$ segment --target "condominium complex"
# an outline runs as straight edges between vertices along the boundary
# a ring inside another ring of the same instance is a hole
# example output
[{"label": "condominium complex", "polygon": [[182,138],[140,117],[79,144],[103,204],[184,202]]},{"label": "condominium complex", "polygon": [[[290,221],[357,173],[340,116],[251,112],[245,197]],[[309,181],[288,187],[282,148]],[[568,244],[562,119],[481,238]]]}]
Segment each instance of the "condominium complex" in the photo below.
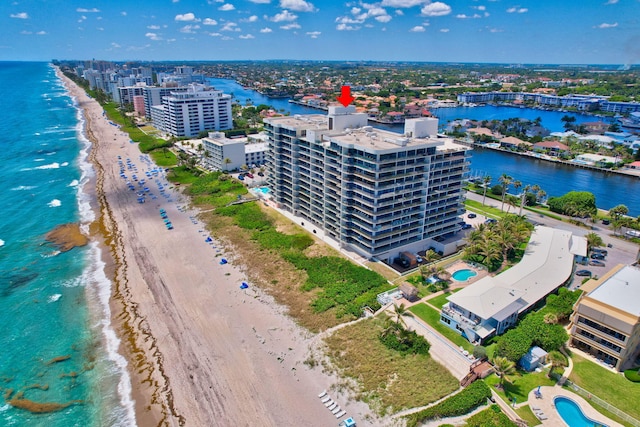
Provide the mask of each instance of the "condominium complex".
[{"label": "condominium complex", "polygon": [[268,146],[266,134],[251,135],[247,137],[235,138],[226,138],[224,132],[211,132],[208,137],[202,139],[202,143],[206,153],[207,153],[203,159],[204,164],[207,169],[217,171],[232,171],[237,170],[245,166],[251,168],[262,165],[264,162]]},{"label": "condominium complex", "polygon": [[154,126],[161,130],[177,137],[186,136],[196,136],[201,132],[207,130],[223,130],[232,128],[231,96],[200,84],[190,84],[185,91],[171,91],[169,95],[162,97],[162,106],[151,106],[151,116]]},{"label": "condominium complex", "polygon": [[468,286],[447,298],[448,302],[442,308],[440,321],[462,335],[473,343],[480,343],[492,336],[501,334],[516,323],[520,315],[530,309],[552,292],[564,285],[571,279],[575,263],[575,257],[583,257],[587,255],[587,243],[585,237],[575,236],[569,231],[560,230],[542,226],[537,226],[532,234],[523,258],[518,264],[496,276],[487,276]]},{"label": "condominium complex", "polygon": [[312,224],[344,248],[348,248],[364,256],[390,261],[402,250],[420,251],[429,248],[437,241],[453,235],[460,230],[459,215],[464,212],[462,185],[468,171],[470,153],[469,148],[437,135],[438,120],[434,118],[412,119],[406,121],[404,135],[369,127],[365,113],[355,113],[355,107],[330,106],[328,115],[310,115],[269,118],[265,119],[265,129],[269,136],[269,149],[267,153],[268,183],[275,201],[279,207]]},{"label": "condominium complex", "polygon": [[621,371],[637,365],[637,360],[640,355],[640,290],[640,270],[639,266],[619,265],[599,279],[594,279],[582,286],[583,294],[576,304],[571,320],[570,329],[571,334],[570,345],[591,354],[605,363]]}]

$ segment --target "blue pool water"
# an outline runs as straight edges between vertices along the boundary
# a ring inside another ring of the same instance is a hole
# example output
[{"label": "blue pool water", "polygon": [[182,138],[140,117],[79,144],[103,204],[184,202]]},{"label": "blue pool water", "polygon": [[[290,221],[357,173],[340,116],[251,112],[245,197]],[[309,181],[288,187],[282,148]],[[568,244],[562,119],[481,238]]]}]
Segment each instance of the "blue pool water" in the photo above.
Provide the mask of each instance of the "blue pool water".
[{"label": "blue pool water", "polygon": [[452,275],[453,279],[457,281],[465,281],[472,277],[476,276],[477,274],[476,272],[470,269],[463,269],[455,271]]},{"label": "blue pool water", "polygon": [[559,396],[554,398],[555,408],[560,416],[569,427],[606,427],[606,425],[597,422],[585,416],[579,405],[569,398]]},{"label": "blue pool water", "polygon": [[258,188],[254,188],[254,192],[255,191],[262,194],[263,195],[267,195],[270,193],[270,189],[267,187],[256,187]]}]

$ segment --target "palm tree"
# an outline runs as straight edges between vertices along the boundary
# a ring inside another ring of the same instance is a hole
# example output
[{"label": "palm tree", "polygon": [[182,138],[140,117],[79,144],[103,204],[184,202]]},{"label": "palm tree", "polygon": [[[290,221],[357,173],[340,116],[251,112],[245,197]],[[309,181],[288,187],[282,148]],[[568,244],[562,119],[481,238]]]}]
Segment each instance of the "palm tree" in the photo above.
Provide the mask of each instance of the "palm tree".
[{"label": "palm tree", "polygon": [[544,323],[551,324],[557,324],[559,320],[557,315],[554,313],[550,313],[552,312],[544,314],[544,320],[543,318]]},{"label": "palm tree", "polygon": [[225,165],[225,171],[228,171],[228,165],[233,162],[232,161],[230,158],[225,158],[223,161],[223,162]]},{"label": "palm tree", "polygon": [[527,193],[530,189],[531,187],[530,185],[526,185],[523,189],[523,190],[520,196],[520,205],[519,216],[522,216],[522,212],[524,206],[525,208],[527,201]]},{"label": "palm tree", "polygon": [[398,325],[401,323],[405,325],[406,327],[406,325],[402,317],[403,316],[411,315],[411,312],[407,309],[403,303],[399,305],[394,305],[394,312],[396,319],[396,324]]},{"label": "palm tree", "polygon": [[503,211],[505,199],[508,189],[509,186],[513,180],[514,179],[510,176],[506,174],[502,174],[499,179],[499,181],[502,186],[502,200],[501,211]]},{"label": "palm tree", "polygon": [[498,356],[493,359],[493,363],[494,369],[496,373],[500,378],[500,385],[504,390],[504,385],[506,382],[511,383],[512,381],[510,377],[516,373],[515,362],[511,361],[505,357]]},{"label": "palm tree", "polygon": [[482,204],[484,207],[485,203],[486,195],[488,187],[492,179],[491,176],[487,175],[488,176],[484,176],[482,180],[483,184],[483,197]]},{"label": "palm tree", "polygon": [[591,250],[594,247],[603,246],[604,243],[602,238],[596,233],[594,232],[590,232],[585,236],[587,241],[587,251]]},{"label": "palm tree", "polygon": [[511,207],[514,207],[518,205],[518,199],[516,196],[512,195],[507,195],[506,200],[507,206],[508,204],[507,213],[509,213]]}]

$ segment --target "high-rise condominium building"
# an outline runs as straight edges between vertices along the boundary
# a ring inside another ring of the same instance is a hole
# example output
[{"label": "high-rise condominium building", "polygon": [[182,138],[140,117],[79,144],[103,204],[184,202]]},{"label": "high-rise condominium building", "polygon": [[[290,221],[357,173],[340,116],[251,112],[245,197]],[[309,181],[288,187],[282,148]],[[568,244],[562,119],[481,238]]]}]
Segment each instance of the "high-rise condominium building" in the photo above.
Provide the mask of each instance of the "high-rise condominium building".
[{"label": "high-rise condominium building", "polygon": [[265,119],[265,129],[269,136],[269,149],[267,153],[268,184],[279,207],[317,226],[328,237],[338,242],[341,247],[352,249],[364,256],[390,260],[403,250],[418,251],[428,249],[435,242],[448,237],[460,230],[459,216],[464,212],[462,186],[468,170],[470,153],[469,148],[437,135],[438,120],[434,118],[412,119],[406,121],[404,135],[368,127],[366,114],[356,113],[354,107],[330,106],[328,115],[312,115],[281,117]]},{"label": "high-rise condominium building", "polygon": [[231,96],[200,84],[190,84],[186,91],[171,91],[169,95],[162,97],[162,107],[152,107],[152,117],[156,127],[174,136],[195,136],[204,131],[232,129]]}]

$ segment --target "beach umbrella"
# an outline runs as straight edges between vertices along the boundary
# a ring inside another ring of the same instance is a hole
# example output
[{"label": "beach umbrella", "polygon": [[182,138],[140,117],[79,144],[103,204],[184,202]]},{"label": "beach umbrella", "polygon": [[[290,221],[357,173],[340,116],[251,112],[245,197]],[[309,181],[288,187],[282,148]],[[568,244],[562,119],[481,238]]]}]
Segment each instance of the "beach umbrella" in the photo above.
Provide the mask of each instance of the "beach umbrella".
[{"label": "beach umbrella", "polygon": [[220,264],[223,265],[227,263],[227,260],[224,258],[223,258],[220,260]]},{"label": "beach umbrella", "polygon": [[245,282],[242,282],[241,286],[240,284],[240,289],[246,289],[250,286]]}]

